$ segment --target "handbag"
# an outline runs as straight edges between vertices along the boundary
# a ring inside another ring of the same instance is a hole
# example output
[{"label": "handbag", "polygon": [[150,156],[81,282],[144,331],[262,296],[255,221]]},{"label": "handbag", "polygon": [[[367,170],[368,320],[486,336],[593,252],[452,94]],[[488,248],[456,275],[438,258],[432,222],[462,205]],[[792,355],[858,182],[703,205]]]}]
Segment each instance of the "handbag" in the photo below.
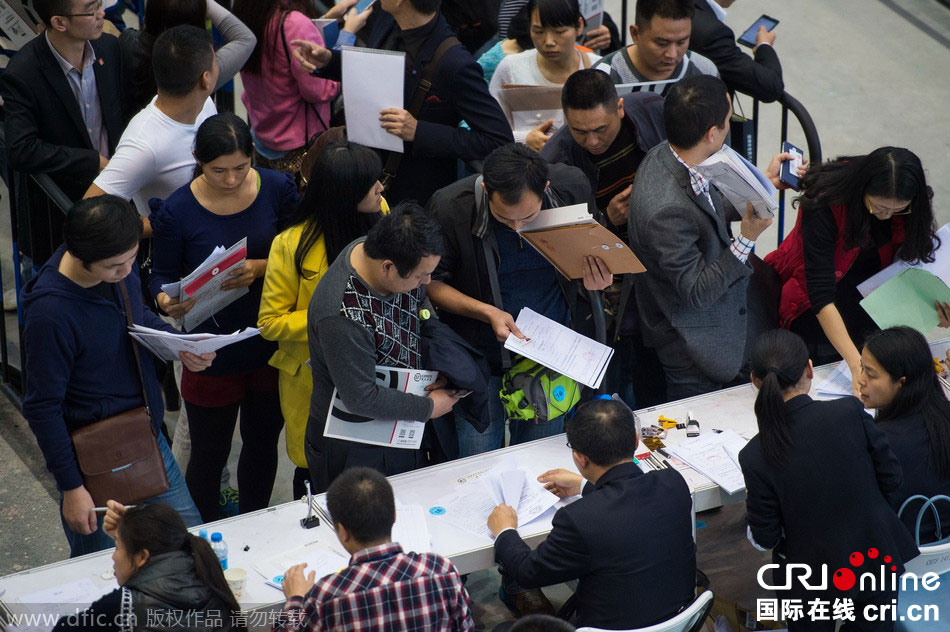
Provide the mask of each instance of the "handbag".
[{"label": "handbag", "polygon": [[[432,59],[426,68],[423,76],[417,85],[406,111],[416,120],[431,87],[434,76],[444,55],[448,50],[461,43],[456,37],[452,36],[442,41],[435,51]],[[322,132],[318,133],[308,142],[307,149],[301,161],[299,173],[301,189],[306,186],[312,169],[317,157],[329,143],[347,140],[345,125],[331,127]],[[398,171],[403,156],[402,152],[390,151],[387,156],[380,181],[387,192]]]},{"label": "handbag", "polygon": [[[130,339],[141,384],[144,405],[95,422],[71,432],[71,437],[85,488],[90,494],[96,506],[105,506],[107,500],[115,500],[123,504],[135,504],[163,493],[170,488],[148,403],[137,343]],[[129,295],[124,281],[119,281],[126,320],[129,327],[133,325]]]}]

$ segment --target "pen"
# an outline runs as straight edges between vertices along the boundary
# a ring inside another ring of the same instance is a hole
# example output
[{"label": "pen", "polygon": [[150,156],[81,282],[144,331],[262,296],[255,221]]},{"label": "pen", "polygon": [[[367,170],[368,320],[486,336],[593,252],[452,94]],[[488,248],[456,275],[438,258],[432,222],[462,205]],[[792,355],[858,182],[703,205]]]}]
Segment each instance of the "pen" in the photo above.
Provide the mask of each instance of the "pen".
[{"label": "pen", "polygon": [[[97,513],[103,513],[107,512],[109,508],[107,507],[94,507],[93,511]],[[138,505],[125,505],[124,507],[126,510],[131,509],[136,507]]]}]

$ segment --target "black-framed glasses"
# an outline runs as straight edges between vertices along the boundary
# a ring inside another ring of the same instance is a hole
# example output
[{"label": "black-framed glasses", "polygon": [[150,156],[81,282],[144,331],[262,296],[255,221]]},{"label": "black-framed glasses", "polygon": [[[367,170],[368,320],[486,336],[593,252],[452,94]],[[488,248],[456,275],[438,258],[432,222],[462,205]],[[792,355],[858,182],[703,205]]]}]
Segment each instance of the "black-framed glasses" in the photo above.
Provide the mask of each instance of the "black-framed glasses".
[{"label": "black-framed glasses", "polygon": [[103,0],[98,0],[96,4],[96,11],[89,13],[75,13],[59,14],[60,17],[94,17],[98,15],[99,11],[101,11],[103,7]]}]

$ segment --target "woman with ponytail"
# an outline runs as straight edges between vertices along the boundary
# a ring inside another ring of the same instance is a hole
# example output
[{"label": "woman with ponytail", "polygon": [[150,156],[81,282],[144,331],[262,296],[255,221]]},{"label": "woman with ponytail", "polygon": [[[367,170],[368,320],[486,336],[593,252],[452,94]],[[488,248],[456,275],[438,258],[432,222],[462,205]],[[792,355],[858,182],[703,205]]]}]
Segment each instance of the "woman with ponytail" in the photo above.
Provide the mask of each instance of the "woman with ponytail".
[{"label": "woman with ponytail", "polygon": [[[910,496],[918,494],[930,497],[941,494],[950,496],[950,404],[937,376],[927,341],[919,332],[908,327],[900,326],[877,332],[867,339],[861,357],[862,370],[858,380],[862,401],[867,408],[877,410],[875,421],[888,438],[891,447],[903,467],[903,482],[892,503],[896,510]],[[938,505],[942,533],[937,536],[934,515],[927,511],[920,529],[922,543],[931,542],[950,535],[950,502]],[[916,529],[917,504],[905,509],[904,523],[913,533]]]},{"label": "woman with ponytail", "polygon": [[[831,574],[841,568],[853,568],[856,575],[869,570],[880,576],[884,555],[900,575],[903,564],[919,554],[912,538],[897,518],[886,496],[897,491],[901,482],[901,468],[884,435],[855,398],[847,397],[829,401],[814,401],[808,396],[814,374],[805,343],[795,334],[783,329],[768,331],[758,338],[752,353],[751,381],[759,390],[754,406],[759,432],[738,455],[747,490],[747,528],[750,541],[761,550],[773,549],[773,562],[806,564],[818,575],[822,564],[827,564],[829,587],[826,591],[805,590],[798,581],[778,597],[808,600],[844,598],[854,599],[857,624],[866,624],[862,618],[865,604],[890,604],[897,591],[840,591],[831,584]],[[835,621],[799,621],[787,621],[789,631],[834,629]],[[854,551],[865,553],[874,548],[882,555],[866,559],[860,569],[852,567]],[[780,568],[773,582],[782,585],[785,572]],[[821,581],[816,574],[811,581]]]},{"label": "woman with ponytail", "polygon": [[61,618],[54,629],[58,632],[86,630],[128,630],[147,629],[155,631],[202,630],[246,630],[244,626],[236,625],[239,606],[228,586],[221,567],[208,542],[189,533],[177,512],[167,505],[159,503],[139,505],[127,510],[116,501],[108,501],[109,509],[104,520],[104,531],[115,539],[116,547],[112,557],[115,577],[119,587],[94,602],[86,611]]}]

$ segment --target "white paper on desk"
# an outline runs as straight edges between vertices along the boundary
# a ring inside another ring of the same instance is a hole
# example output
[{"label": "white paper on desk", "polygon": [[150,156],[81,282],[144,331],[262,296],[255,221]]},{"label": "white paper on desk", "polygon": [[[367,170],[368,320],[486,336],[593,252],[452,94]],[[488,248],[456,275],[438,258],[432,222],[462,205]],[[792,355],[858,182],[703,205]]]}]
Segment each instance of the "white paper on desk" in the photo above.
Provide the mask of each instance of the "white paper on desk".
[{"label": "white paper on desk", "polygon": [[169,361],[179,361],[179,351],[185,351],[199,355],[216,351],[224,347],[259,334],[259,330],[251,327],[229,334],[177,334],[153,329],[139,325],[134,325],[128,330],[131,336],[159,358]]},{"label": "white paper on desk", "polygon": [[911,267],[917,267],[929,271],[939,278],[950,282],[950,248],[946,247],[950,240],[950,224],[946,224],[936,231],[936,235],[941,241],[941,246],[934,251],[935,261],[931,263],[918,263],[914,265],[904,261],[898,260],[861,283],[857,285],[858,291],[865,297],[902,271]]},{"label": "white paper on desk", "polygon": [[[438,518],[442,518],[456,526],[471,533],[490,539],[491,534],[487,526],[487,520],[492,511],[499,503],[495,501],[488,480],[503,472],[513,470],[516,463],[513,458],[498,464],[481,476],[482,485],[461,485],[454,491],[438,500],[429,512]],[[514,470],[522,472],[524,482],[516,504],[506,503],[516,508],[519,525],[525,525],[538,518],[558,502],[558,498],[547,490],[536,480],[536,476],[524,470]],[[505,494],[501,489],[496,493]]]},{"label": "white paper on desk", "polygon": [[426,519],[425,509],[419,505],[404,505],[396,502],[396,520],[392,530],[392,540],[399,543],[404,552],[424,553],[432,551],[431,539]]},{"label": "white paper on desk", "polygon": [[[426,422],[415,420],[388,420],[372,419],[354,414],[346,407],[337,390],[334,389],[323,436],[368,444],[409,449],[416,449],[420,448]],[[438,373],[434,371],[414,370],[382,366],[376,366],[376,383],[380,386],[419,396],[425,396],[425,387],[437,380]]]},{"label": "white paper on desk", "polygon": [[816,394],[820,396],[829,397],[840,397],[849,396],[853,393],[851,372],[846,362],[842,360],[826,378],[819,384],[815,388]]},{"label": "white paper on desk", "polygon": [[317,579],[336,572],[349,565],[349,559],[320,541],[315,541],[272,557],[262,562],[251,565],[265,580],[267,584],[280,589],[284,574],[291,566],[302,563],[306,563],[307,567],[304,572],[305,576],[314,571]]},{"label": "white paper on desk", "polygon": [[347,124],[347,136],[349,141],[373,147],[402,153],[404,149],[403,140],[381,128],[379,119],[381,110],[391,108],[404,108],[405,53],[401,52],[343,46],[342,51],[342,79],[344,106]]},{"label": "white paper on desk", "polygon": [[614,350],[609,347],[576,332],[526,307],[520,311],[516,321],[517,326],[529,340],[525,341],[510,334],[504,345],[509,350],[554,370],[594,389],[599,387]]},{"label": "white paper on desk", "polygon": [[228,290],[223,290],[221,287],[234,271],[242,267],[246,261],[246,236],[216,256],[209,257],[191,273],[180,281],[180,296],[184,301],[197,296],[196,304],[181,320],[182,330],[191,331],[210,317],[248,292],[248,287]]},{"label": "white paper on desk", "polygon": [[707,432],[676,446],[666,448],[696,470],[710,479],[728,493],[733,494],[745,489],[745,483],[741,470],[727,451],[727,447],[737,454],[748,442],[729,428],[720,433]]},{"label": "white paper on desk", "polygon": [[21,630],[44,629],[49,630],[55,622],[55,618],[71,614],[85,608],[111,590],[112,588],[103,589],[97,587],[88,577],[79,580],[51,587],[19,597],[17,601],[23,604],[29,604],[29,613],[36,615],[49,615],[54,621],[41,628],[22,627],[16,628]]}]

